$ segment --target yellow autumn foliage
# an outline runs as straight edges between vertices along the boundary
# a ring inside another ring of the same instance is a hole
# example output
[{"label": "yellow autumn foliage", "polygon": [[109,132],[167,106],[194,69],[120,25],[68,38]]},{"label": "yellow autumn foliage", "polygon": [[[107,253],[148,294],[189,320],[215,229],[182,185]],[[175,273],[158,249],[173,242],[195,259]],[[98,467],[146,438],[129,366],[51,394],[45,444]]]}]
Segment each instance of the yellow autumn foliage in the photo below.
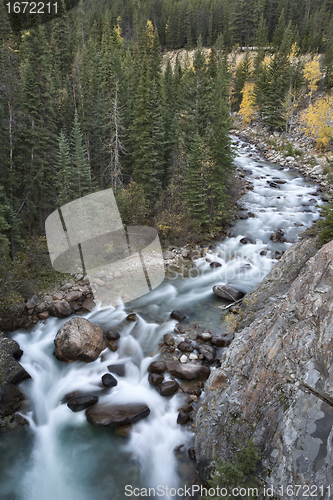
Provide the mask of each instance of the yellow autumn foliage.
[{"label": "yellow autumn foliage", "polygon": [[243,96],[242,101],[240,107],[239,114],[242,118],[244,124],[249,124],[255,115],[256,109],[255,102],[254,87],[254,83],[246,82],[241,92]]},{"label": "yellow autumn foliage", "polygon": [[303,73],[305,79],[308,83],[309,88],[310,100],[314,91],[315,91],[318,86],[319,81],[322,76],[322,72],[320,71],[319,54],[312,59],[312,60],[305,64],[304,68]]},{"label": "yellow autumn foliage", "polygon": [[312,104],[310,104],[308,108],[302,112],[301,117],[303,124],[302,130],[309,136],[313,138],[316,142],[318,149],[325,149],[329,146],[333,132],[333,96],[329,96],[320,98]]},{"label": "yellow autumn foliage", "polygon": [[149,54],[151,50],[152,50],[154,42],[154,27],[152,22],[150,21],[152,20],[147,20],[146,27],[146,35],[147,51]]}]

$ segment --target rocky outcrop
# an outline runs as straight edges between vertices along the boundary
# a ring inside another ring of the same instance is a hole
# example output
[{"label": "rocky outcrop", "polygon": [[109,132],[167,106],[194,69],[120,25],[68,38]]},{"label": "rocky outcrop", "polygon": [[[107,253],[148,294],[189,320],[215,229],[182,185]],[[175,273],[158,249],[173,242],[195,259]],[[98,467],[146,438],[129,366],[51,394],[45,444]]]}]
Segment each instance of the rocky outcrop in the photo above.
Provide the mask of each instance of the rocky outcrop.
[{"label": "rocky outcrop", "polygon": [[21,410],[25,400],[24,394],[18,389],[16,385],[30,376],[22,366],[16,361],[21,357],[22,352],[17,342],[0,333],[0,427],[12,427],[25,422],[24,419],[15,413]]},{"label": "rocky outcrop", "polygon": [[[205,386],[206,395],[197,415],[195,447],[199,468],[203,476],[207,476],[213,457],[230,458],[237,442],[246,443],[251,436],[262,453],[261,478],[266,484],[285,488],[289,485],[328,485],[333,473],[331,454],[333,434],[333,359],[331,354],[333,347],[333,242],[326,245],[314,255],[316,246],[314,240],[304,240],[291,247],[266,277],[247,297],[247,305],[230,348],[224,351],[221,358],[221,367],[213,371]],[[287,498],[297,499],[293,494]],[[328,496],[324,488],[324,499]]]},{"label": "rocky outcrop", "polygon": [[78,360],[88,362],[96,360],[102,350],[106,349],[106,345],[103,334],[103,330],[99,326],[92,323],[84,318],[75,317],[64,324],[57,333],[54,341],[55,345],[55,349],[54,354],[56,358],[62,361],[71,361]]}]

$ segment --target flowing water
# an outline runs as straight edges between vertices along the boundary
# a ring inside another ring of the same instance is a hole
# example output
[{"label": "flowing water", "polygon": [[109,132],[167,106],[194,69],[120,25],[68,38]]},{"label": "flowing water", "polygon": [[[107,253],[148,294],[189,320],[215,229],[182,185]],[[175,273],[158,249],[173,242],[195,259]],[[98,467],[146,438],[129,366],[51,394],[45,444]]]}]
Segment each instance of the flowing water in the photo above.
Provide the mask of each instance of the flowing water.
[{"label": "flowing water", "polygon": [[[177,322],[170,320],[170,312],[174,309],[186,310],[190,321],[220,331],[224,328],[219,305],[223,302],[212,293],[212,285],[229,283],[246,292],[263,279],[275,263],[274,252],[286,250],[319,215],[318,205],[322,204],[315,187],[287,168],[283,169],[260,160],[254,147],[242,142],[236,161],[237,166],[247,169],[247,179],[253,183],[253,190],[242,197],[241,204],[255,216],[239,221],[232,229],[232,235],[210,249],[202,249],[196,267],[188,278],[172,273],[157,289],[131,304],[114,308],[98,308],[84,316],[106,330],[117,327],[121,333],[118,352],[106,351],[93,363],[76,362],[68,364],[56,360],[53,355],[53,342],[56,332],[67,320],[49,319],[46,324],[39,323],[30,333],[18,331],[13,334],[24,352],[21,362],[32,378],[22,383],[21,388],[32,404],[26,417],[30,426],[0,435],[0,500],[122,500],[127,498],[125,487],[130,484],[127,494],[135,488],[156,488],[159,484],[162,498],[175,498],[173,489],[168,495],[165,488],[177,488],[194,481],[193,464],[186,462],[187,450],[193,443],[192,427],[177,426],[178,407],[184,402],[184,394],[178,394],[171,398],[163,398],[147,381],[147,367],[153,359],[158,359],[158,345],[165,333],[172,333]],[[84,412],[73,413],[62,401],[65,395],[74,391],[97,394],[101,403],[146,403],[151,410],[150,416],[134,425],[129,437],[119,437],[112,429],[94,427],[87,423]],[[102,387],[101,376],[108,372],[107,366],[113,362],[122,363],[126,366],[126,377],[118,377],[118,385],[110,390]],[[287,242],[274,244],[269,238],[277,228],[283,230]],[[137,324],[124,320],[130,310],[140,313]],[[254,242],[244,245],[239,242],[245,236],[250,236]],[[209,262],[218,262],[222,266],[212,269]],[[287,181],[272,188],[274,181]],[[178,454],[173,450],[184,444]]]}]

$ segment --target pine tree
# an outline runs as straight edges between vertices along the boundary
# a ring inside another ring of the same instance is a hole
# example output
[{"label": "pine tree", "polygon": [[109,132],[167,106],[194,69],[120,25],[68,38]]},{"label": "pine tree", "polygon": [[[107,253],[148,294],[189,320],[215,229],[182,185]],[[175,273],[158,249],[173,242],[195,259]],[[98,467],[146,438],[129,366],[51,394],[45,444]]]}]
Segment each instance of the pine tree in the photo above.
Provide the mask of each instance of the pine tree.
[{"label": "pine tree", "polygon": [[203,150],[202,152],[203,145],[198,133],[195,133],[188,157],[188,162],[186,176],[186,198],[192,221],[196,230],[199,231],[209,222],[209,215],[205,200],[206,200],[206,193],[204,189],[204,181]]},{"label": "pine tree", "polygon": [[153,148],[152,127],[151,96],[152,83],[149,79],[148,63],[146,54],[144,56],[141,71],[141,75],[136,97],[134,108],[134,118],[131,132],[133,145],[133,160],[134,164],[133,171],[133,178],[136,183],[143,187],[147,199],[152,202],[158,195],[161,189],[161,178],[162,174],[159,162],[155,162],[153,156]]},{"label": "pine tree", "polygon": [[63,128],[59,134],[58,145],[59,148],[58,153],[58,160],[56,165],[57,175],[58,203],[60,206],[72,201],[76,198],[75,185],[75,176],[73,170],[72,162],[70,152],[70,147],[69,142],[67,138],[66,132]]},{"label": "pine tree", "polygon": [[91,193],[92,191],[92,182],[91,173],[87,159],[86,149],[83,142],[83,137],[81,133],[79,119],[77,111],[75,109],[75,113],[71,139],[72,159],[75,182],[75,189],[76,197],[81,197]]}]

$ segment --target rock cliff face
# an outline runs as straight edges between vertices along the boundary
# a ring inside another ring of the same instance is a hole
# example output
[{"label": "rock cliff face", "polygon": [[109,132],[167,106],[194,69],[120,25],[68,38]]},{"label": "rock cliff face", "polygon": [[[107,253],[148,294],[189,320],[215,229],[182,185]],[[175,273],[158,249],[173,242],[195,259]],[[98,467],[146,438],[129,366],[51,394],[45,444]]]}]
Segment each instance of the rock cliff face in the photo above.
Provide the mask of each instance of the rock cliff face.
[{"label": "rock cliff face", "polygon": [[[227,460],[232,455],[237,441],[244,445],[251,436],[263,455],[260,475],[264,483],[277,487],[304,484],[327,487],[333,480],[332,448],[333,444],[333,255],[333,242],[326,245],[316,253],[315,239],[302,240],[291,247],[262,282],[249,294],[232,345],[222,353],[221,366],[212,372],[206,384],[206,395],[196,418],[196,455],[201,475],[208,477],[214,456]],[[324,489],[324,498],[328,498],[328,491]],[[291,494],[288,498],[297,498]]]}]

